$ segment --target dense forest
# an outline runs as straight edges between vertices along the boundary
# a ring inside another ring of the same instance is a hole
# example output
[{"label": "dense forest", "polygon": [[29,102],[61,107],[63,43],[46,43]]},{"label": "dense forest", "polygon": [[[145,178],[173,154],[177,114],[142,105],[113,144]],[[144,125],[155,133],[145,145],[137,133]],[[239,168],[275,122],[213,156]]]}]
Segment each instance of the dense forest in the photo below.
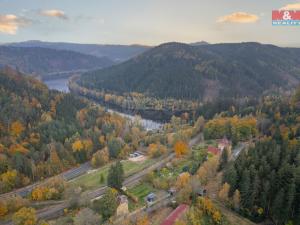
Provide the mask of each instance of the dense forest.
[{"label": "dense forest", "polygon": [[271,45],[266,45],[255,43],[219,44],[194,46],[178,43],[166,43],[152,49],[124,63],[101,70],[88,73],[79,80],[78,84],[89,89],[94,89],[105,92],[109,94],[122,95],[129,93],[136,92],[144,95],[148,97],[153,97],[161,99],[167,99],[194,100],[202,102],[213,100],[219,97],[226,98],[258,97],[267,90],[280,88],[287,90],[295,86],[299,83],[299,57],[300,53],[299,49],[286,48],[282,48]]},{"label": "dense forest", "polygon": [[229,164],[224,174],[224,181],[230,185],[230,190],[229,195],[233,195],[236,190],[239,190],[241,197],[241,204],[240,213],[256,221],[260,221],[266,218],[270,218],[276,224],[286,224],[292,221],[296,224],[300,224],[300,160],[300,88],[292,97],[280,96],[274,96],[264,97],[259,105],[257,110],[258,128],[261,136],[246,152],[242,152],[235,162]]},{"label": "dense forest", "polygon": [[103,68],[112,65],[113,63],[111,60],[105,57],[97,57],[89,55],[85,55],[81,53],[64,50],[59,50],[36,47],[18,47],[0,46],[0,68],[4,66],[8,65],[17,69],[27,74],[40,75],[44,75],[50,73],[56,73],[64,71],[85,70],[89,70]]},{"label": "dense forest", "polygon": [[0,193],[11,191],[12,189],[26,185],[33,181],[36,181],[54,175],[85,161],[91,159],[93,154],[106,146],[107,142],[119,142],[117,138],[119,137],[125,126],[125,120],[120,116],[107,113],[104,109],[93,105],[86,101],[73,96],[72,94],[65,94],[55,91],[49,91],[45,85],[34,79],[26,77],[11,69],[8,68],[4,71],[0,72]]}]

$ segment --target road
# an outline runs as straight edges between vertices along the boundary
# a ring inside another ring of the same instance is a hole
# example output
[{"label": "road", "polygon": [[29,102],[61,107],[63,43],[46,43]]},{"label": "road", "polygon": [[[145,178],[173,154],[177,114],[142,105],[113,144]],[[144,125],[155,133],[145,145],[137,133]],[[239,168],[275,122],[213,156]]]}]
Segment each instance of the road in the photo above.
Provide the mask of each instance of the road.
[{"label": "road", "polygon": [[[150,172],[160,168],[164,166],[164,165],[175,157],[175,153],[172,153],[167,156],[163,158],[158,162],[157,162],[141,171],[127,178],[124,182],[124,186],[129,187],[130,187],[138,183],[144,176]],[[66,201],[62,203],[57,205],[45,208],[37,211],[37,218],[42,219],[46,220],[56,218],[63,214],[64,213],[64,209],[69,207],[69,205],[68,201]],[[107,187],[105,186],[89,192],[87,195],[90,200],[97,198],[104,194]],[[189,145],[191,146],[196,144],[200,141],[202,140],[202,135],[197,135],[197,136],[190,140]],[[6,222],[0,222],[1,225],[13,225],[12,221],[8,221]],[[75,172],[77,171],[69,173],[70,177],[71,177],[77,173]]]},{"label": "road", "polygon": [[[77,177],[85,173],[91,169],[92,168],[89,162],[86,162],[78,167],[74,168],[57,175],[57,177],[63,177],[64,180],[68,181]],[[10,196],[17,195],[22,196],[20,197],[25,197],[29,194],[31,193],[34,188],[47,182],[47,181],[52,178],[49,178],[43,181],[37,182],[28,186],[15,190],[14,191],[3,194],[0,195],[0,199],[6,198]]]},{"label": "road", "polygon": [[232,159],[230,160],[234,160],[233,161],[237,159],[237,158],[241,152],[242,150],[246,149],[249,145],[249,143],[243,142],[242,142],[238,144],[239,145],[235,147],[232,151]]}]

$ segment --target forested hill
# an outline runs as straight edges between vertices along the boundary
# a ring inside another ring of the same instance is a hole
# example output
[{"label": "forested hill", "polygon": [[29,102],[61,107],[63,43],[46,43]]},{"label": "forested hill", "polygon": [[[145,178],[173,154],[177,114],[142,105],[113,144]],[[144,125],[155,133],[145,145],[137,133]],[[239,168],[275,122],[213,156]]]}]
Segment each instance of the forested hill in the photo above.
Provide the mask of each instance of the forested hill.
[{"label": "forested hill", "polygon": [[160,98],[195,99],[203,101],[215,99],[220,96],[225,97],[233,97],[258,96],[265,91],[274,87],[280,87],[284,89],[289,89],[300,83],[300,49],[282,48],[271,45],[266,45],[255,43],[217,44],[194,46],[178,43],[167,43],[152,49],[122,64],[87,74],[79,81],[80,85],[92,89],[104,90],[120,94],[128,92],[137,92]]},{"label": "forested hill", "polygon": [[90,159],[93,153],[104,147],[105,137],[102,138],[103,142],[100,143],[99,138],[103,134],[101,130],[105,126],[110,126],[109,130],[105,134],[112,136],[120,134],[121,127],[124,123],[124,119],[119,116],[107,113],[104,109],[94,106],[83,100],[75,97],[71,94],[66,94],[55,91],[51,91],[42,83],[32,78],[24,76],[18,72],[7,68],[5,71],[0,71],[0,193],[8,192],[16,188],[26,185],[31,182],[46,178],[52,176]]},{"label": "forested hill", "polygon": [[151,47],[139,45],[115,45],[93,44],[82,44],[76,43],[54,42],[50,42],[36,41],[32,40],[32,41],[21,42],[17,43],[13,43],[7,44],[8,46],[23,47],[41,47],[54,49],[61,50],[68,50],[78,52],[89,55],[100,57],[106,57],[115,62],[125,61],[135,56],[140,54]]},{"label": "forested hill", "polygon": [[0,46],[0,68],[7,65],[16,68],[21,71],[28,74],[40,75],[42,76],[51,73],[57,73],[66,71],[85,70],[90,70],[102,68],[109,66],[113,64],[113,62],[107,58],[104,57],[100,58],[75,52],[63,50],[57,50],[37,47],[29,48],[14,47]]}]

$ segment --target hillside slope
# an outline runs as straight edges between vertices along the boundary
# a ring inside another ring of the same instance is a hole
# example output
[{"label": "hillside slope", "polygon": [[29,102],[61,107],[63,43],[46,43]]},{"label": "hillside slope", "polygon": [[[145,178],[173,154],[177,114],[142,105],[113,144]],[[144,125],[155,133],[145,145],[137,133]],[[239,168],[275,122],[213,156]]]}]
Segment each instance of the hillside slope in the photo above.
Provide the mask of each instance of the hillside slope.
[{"label": "hillside slope", "polygon": [[65,71],[82,70],[88,70],[97,69],[109,66],[113,64],[113,62],[105,57],[99,58],[94,56],[86,55],[79,53],[70,51],[49,49],[36,47],[32,48],[10,47],[4,46],[0,46],[0,68],[7,65],[11,67],[17,68],[22,72],[29,74],[46,75],[50,73],[57,73]]},{"label": "hillside slope", "polygon": [[[102,131],[102,127],[111,126],[107,134],[115,136],[119,136],[125,122],[123,118],[117,115],[111,115],[103,109],[93,105],[88,102],[73,95],[49,90],[46,85],[33,78],[24,76],[18,72],[8,68],[0,72],[0,186],[0,194],[26,185],[34,181],[37,181],[57,174],[86,161],[91,159],[92,155],[98,150],[103,148],[106,143],[100,143],[99,138]],[[76,148],[76,143],[79,144],[79,149]]]},{"label": "hillside slope", "polygon": [[168,43],[159,46],[148,51],[141,55],[121,64],[108,68],[89,73],[82,77],[79,83],[82,86],[92,89],[104,90],[120,94],[131,92],[139,92],[151,97],[165,98],[186,99],[206,101],[215,99],[220,96],[225,97],[233,97],[258,96],[266,90],[276,87],[280,87],[284,89],[289,89],[300,83],[300,49],[294,49],[282,48],[271,45],[264,45],[257,43],[220,44],[193,46],[179,43]]}]

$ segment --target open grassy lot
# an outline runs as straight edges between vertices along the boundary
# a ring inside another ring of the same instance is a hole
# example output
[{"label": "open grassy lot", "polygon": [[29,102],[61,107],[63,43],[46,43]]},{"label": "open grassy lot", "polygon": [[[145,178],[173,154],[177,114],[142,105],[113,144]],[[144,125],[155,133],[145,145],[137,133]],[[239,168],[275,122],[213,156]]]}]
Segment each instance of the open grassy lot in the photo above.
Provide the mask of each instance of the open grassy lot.
[{"label": "open grassy lot", "polygon": [[[76,187],[80,186],[85,188],[88,189],[93,189],[102,185],[106,184],[106,181],[109,169],[111,164],[102,167],[94,171],[92,171],[81,176],[69,182],[70,185],[74,185]],[[125,173],[125,177],[127,177],[139,171],[140,171],[149,166],[153,163],[153,159],[148,159],[142,162],[134,162],[127,160],[122,161],[123,168]],[[101,177],[103,177],[102,181]]]},{"label": "open grassy lot", "polygon": [[132,194],[133,195],[138,198],[138,202],[136,203],[130,200],[129,203],[129,209],[130,211],[134,211],[134,210],[143,206],[145,206],[146,202],[145,203],[145,198],[148,194],[152,192],[154,193],[157,191],[150,184],[143,182],[129,189],[128,192]]},{"label": "open grassy lot", "polygon": [[150,184],[146,183],[141,183],[136,186],[130,189],[129,188],[129,192],[138,198],[140,202],[144,203],[145,202],[144,199],[148,194],[155,191],[155,190]]}]

